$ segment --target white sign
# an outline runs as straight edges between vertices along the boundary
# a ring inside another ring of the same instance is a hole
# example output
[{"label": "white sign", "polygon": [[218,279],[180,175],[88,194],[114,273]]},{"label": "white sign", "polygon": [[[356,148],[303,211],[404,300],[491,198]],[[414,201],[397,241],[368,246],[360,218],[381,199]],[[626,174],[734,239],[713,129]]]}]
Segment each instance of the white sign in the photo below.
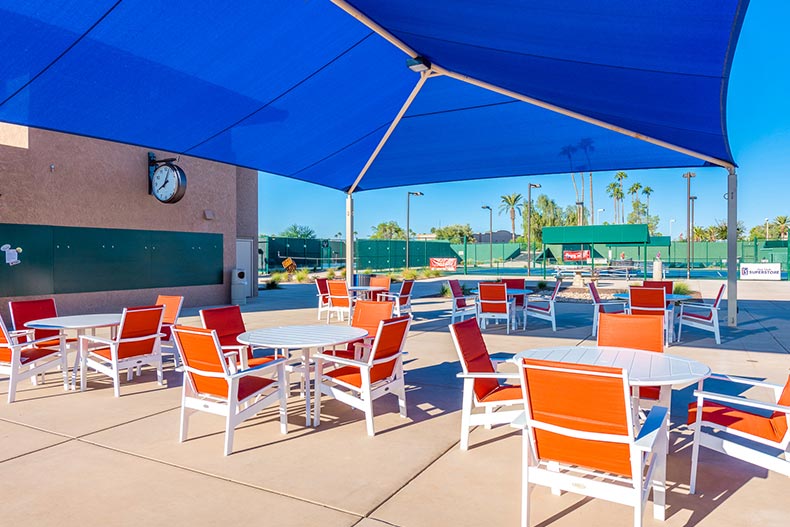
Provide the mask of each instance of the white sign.
[{"label": "white sign", "polygon": [[781,265],[778,263],[742,263],[740,266],[740,280],[781,280]]}]

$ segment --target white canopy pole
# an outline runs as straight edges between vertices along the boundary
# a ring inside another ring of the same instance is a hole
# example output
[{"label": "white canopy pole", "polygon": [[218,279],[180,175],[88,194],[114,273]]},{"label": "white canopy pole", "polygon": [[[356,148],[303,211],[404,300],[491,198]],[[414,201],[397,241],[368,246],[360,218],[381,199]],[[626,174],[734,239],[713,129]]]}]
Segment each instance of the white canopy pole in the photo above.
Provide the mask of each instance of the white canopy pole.
[{"label": "white canopy pole", "polygon": [[353,197],[353,193],[403,117],[427,79],[433,75],[429,69],[420,73],[420,78],[415,86],[388,128],[357,177],[347,192],[346,205],[346,280],[350,287],[353,283],[354,267],[354,244]]},{"label": "white canopy pole", "polygon": [[734,168],[729,168],[728,178],[727,207],[728,212],[727,221],[727,296],[728,303],[727,316],[727,323],[729,327],[737,327],[737,315],[738,311],[737,300],[737,275],[738,271],[737,258],[737,175]]}]

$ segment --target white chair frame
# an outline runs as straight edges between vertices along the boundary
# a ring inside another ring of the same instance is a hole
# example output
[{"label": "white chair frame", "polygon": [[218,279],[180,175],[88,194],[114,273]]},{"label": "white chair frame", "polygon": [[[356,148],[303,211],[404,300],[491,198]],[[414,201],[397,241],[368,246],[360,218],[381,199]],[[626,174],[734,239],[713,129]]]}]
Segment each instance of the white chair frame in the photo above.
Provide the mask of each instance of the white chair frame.
[{"label": "white chair frame", "polygon": [[[697,420],[688,426],[694,433],[690,482],[690,494],[696,494],[696,479],[700,446],[716,451],[757,466],[790,477],[790,406],[783,406],[776,404],[700,390],[695,390],[693,395],[697,397]],[[780,442],[771,441],[761,437],[749,434],[715,423],[703,420],[701,410],[704,400],[708,400],[760,410],[784,413],[788,426],[788,430]],[[774,402],[778,400],[785,386],[732,376],[712,375],[710,379],[721,380],[771,390],[774,396]],[[770,454],[749,446],[749,442],[769,446],[782,452],[782,457]],[[736,441],[722,434],[722,433],[742,438],[748,441]]]},{"label": "white chair frame", "polygon": [[334,306],[332,301],[333,297],[330,291],[329,296],[329,307],[325,309],[327,313],[327,323],[329,325],[332,314],[334,313],[339,321],[341,322],[345,321],[345,315],[348,315],[348,323],[350,325],[353,313],[354,297],[349,290],[346,298],[348,299],[348,306]]},{"label": "white chair frame", "polygon": [[[627,302],[619,300],[611,301],[603,301],[603,300],[596,302],[595,297],[599,295],[597,288],[593,282],[589,282],[588,284],[593,302],[593,315],[592,336],[596,338],[600,319],[601,307],[606,312],[607,307],[614,307],[619,306],[622,312],[627,312]],[[593,294],[593,288],[595,288],[595,294]]]},{"label": "white chair frame", "polygon": [[[451,324],[456,322],[456,317],[458,317],[459,321],[463,321],[465,316],[477,316],[476,296],[472,295],[473,296],[466,296],[452,297],[451,312]],[[463,300],[468,304],[462,308],[457,306],[457,300]]]},{"label": "white chair frame", "polygon": [[[666,486],[666,459],[668,448],[668,408],[655,405],[636,435],[620,435],[579,431],[531,419],[528,405],[529,401],[524,367],[520,367],[521,382],[526,410],[511,425],[522,430],[522,479],[521,500],[522,504],[521,525],[527,527],[529,516],[529,483],[550,487],[556,496],[565,491],[623,504],[634,508],[634,527],[641,527],[647,500],[651,490],[653,491],[653,517],[662,522],[665,518]],[[631,478],[538,459],[534,433],[535,428],[571,437],[596,441],[625,444],[629,445],[631,464]],[[628,430],[634,430],[632,404],[627,372],[623,370],[622,377]],[[611,377],[620,375],[580,370],[576,373]],[[540,366],[540,368],[557,371],[572,371]],[[645,472],[644,467],[649,464],[649,468]],[[603,476],[603,480],[594,477]]]},{"label": "white chair frame", "polygon": [[506,313],[490,312],[482,312],[482,305],[484,302],[478,301],[476,305],[477,309],[477,315],[478,323],[481,329],[486,329],[489,320],[497,321],[503,319],[506,321],[506,332],[508,335],[512,324],[514,325],[514,329],[517,329],[517,322],[515,319],[516,314],[515,301],[512,299],[508,299],[503,301],[492,301],[488,300],[484,303],[495,304],[506,304]]},{"label": "white chair frame", "polygon": [[[713,304],[686,302],[681,303],[678,318],[678,342],[680,339],[683,325],[712,332],[714,333],[715,341],[717,345],[721,344],[719,317],[719,308],[724,291],[725,286],[723,284]],[[690,316],[692,314],[685,311],[690,308],[693,310],[707,310],[710,315],[710,320],[706,320],[705,318]]]},{"label": "white chair frame", "polygon": [[[551,322],[552,330],[556,332],[556,304],[555,300],[561,286],[562,281],[558,278],[551,296],[548,300],[538,297],[530,297],[529,301],[525,303],[524,311],[525,313],[525,330],[527,317],[530,316]],[[540,304],[548,304],[548,310],[542,309],[540,308]]]},{"label": "white chair frame", "polygon": [[[127,381],[132,381],[134,369],[138,369],[138,376],[142,365],[146,364],[157,369],[157,383],[163,386],[163,367],[161,349],[161,338],[165,335],[159,331],[161,327],[161,314],[157,333],[138,337],[122,339],[121,335],[125,320],[127,311],[124,310],[116,337],[110,339],[93,335],[79,335],[80,373],[80,391],[85,391],[87,384],[87,367],[91,368],[110,377],[113,381],[114,397],[120,397],[120,371],[127,370]],[[117,356],[120,344],[147,340],[155,338],[151,353],[121,359]],[[109,346],[111,356],[110,360],[91,351],[91,344]]]},{"label": "white chair frame", "polygon": [[[470,432],[473,427],[482,425],[487,429],[491,429],[493,425],[510,423],[523,413],[523,401],[522,397],[512,400],[504,400],[489,402],[483,402],[479,401],[474,391],[474,383],[475,379],[493,378],[499,380],[510,380],[519,379],[519,373],[505,373],[469,372],[462,354],[456,333],[451,325],[451,334],[463,371],[457,374],[458,378],[463,379],[462,414],[460,445],[460,450],[468,450]],[[518,406],[518,410],[509,410],[495,411],[500,408]],[[474,408],[484,408],[484,413],[473,413]],[[503,361],[492,361],[495,368]]]},{"label": "white chair frame", "polygon": [[[167,323],[163,322],[161,326],[170,328],[170,338],[167,340],[162,340],[160,345],[163,355],[168,353],[172,355],[175,370],[180,370],[181,365],[180,361],[180,357],[175,344],[172,332],[174,325],[177,325],[181,309],[183,305],[184,297],[181,295],[178,306],[177,315],[174,323]],[[139,367],[138,368],[138,375],[140,374]]]},{"label": "white chair frame", "polygon": [[15,402],[16,390],[19,382],[30,377],[32,383],[37,385],[37,375],[43,375],[48,370],[60,368],[64,379],[64,390],[68,390],[68,368],[67,355],[61,351],[65,346],[65,334],[58,337],[61,345],[57,348],[51,348],[53,352],[36,360],[22,364],[21,359],[22,350],[43,342],[50,342],[56,339],[52,337],[45,337],[40,339],[19,343],[17,339],[21,336],[30,337],[30,332],[26,330],[9,332],[0,317],[0,328],[8,342],[0,344],[1,348],[10,349],[11,355],[11,362],[0,362],[0,374],[9,375],[8,396],[8,403]]},{"label": "white chair frame", "polygon": [[[412,283],[411,288],[408,295],[403,295],[402,292],[404,285],[406,281],[401,283],[401,292],[383,292],[378,294],[378,301],[393,301],[394,305],[393,310],[394,317],[398,317],[406,313],[412,313],[411,298],[414,288],[414,280],[410,280]],[[406,302],[401,305],[401,298],[406,297]]]},{"label": "white chair frame", "polygon": [[[317,298],[318,307],[317,305],[318,312],[317,315],[317,320],[321,320],[322,313],[326,311],[328,312],[331,306],[331,302],[329,300],[329,293],[323,294],[318,289]],[[317,289],[319,287],[316,285]]]},{"label": "white chair frame", "polygon": [[[412,319],[408,319],[405,333],[398,352],[389,357],[377,360],[373,359],[385,321],[380,322],[379,330],[370,351],[365,353],[369,359],[360,361],[352,360],[321,353],[314,355],[316,363],[316,377],[315,386],[316,398],[314,410],[314,426],[318,426],[320,423],[321,407],[320,395],[327,395],[365,413],[366,427],[368,436],[375,436],[373,417],[373,401],[383,396],[391,393],[397,396],[400,416],[406,418],[407,414],[405,386],[402,356],[404,347]],[[325,363],[332,363],[338,367],[347,366],[354,366],[360,368],[361,380],[361,387],[357,387],[323,375],[323,370]],[[396,361],[391,376],[375,383],[371,383],[370,373],[373,366],[391,361]]]},{"label": "white chair frame", "polygon": [[[636,310],[647,311],[654,311],[657,313],[662,313],[664,318],[664,345],[667,346],[673,341],[674,331],[674,304],[670,304],[670,306],[666,308],[666,291],[662,288],[648,288],[651,289],[660,289],[664,298],[663,307],[637,307]],[[629,297],[627,309],[627,314],[632,314],[631,290],[629,287]]]},{"label": "white chair frame", "polygon": [[[187,441],[189,416],[200,411],[225,417],[226,423],[224,450],[224,455],[228,457],[232,452],[235,428],[240,424],[274,403],[279,401],[279,412],[280,430],[282,434],[287,434],[287,397],[285,367],[285,359],[280,359],[247,369],[236,371],[237,351],[222,352],[216,333],[212,330],[215,347],[222,358],[223,372],[212,372],[195,369],[184,365],[184,375],[180,419],[180,431],[179,442]],[[192,382],[189,373],[206,377],[222,378],[228,382],[228,397],[225,399],[198,392]],[[271,369],[276,369],[276,382],[273,383],[241,400],[238,399],[239,380],[249,376],[269,377]],[[186,328],[181,328],[180,332],[191,332]]]}]

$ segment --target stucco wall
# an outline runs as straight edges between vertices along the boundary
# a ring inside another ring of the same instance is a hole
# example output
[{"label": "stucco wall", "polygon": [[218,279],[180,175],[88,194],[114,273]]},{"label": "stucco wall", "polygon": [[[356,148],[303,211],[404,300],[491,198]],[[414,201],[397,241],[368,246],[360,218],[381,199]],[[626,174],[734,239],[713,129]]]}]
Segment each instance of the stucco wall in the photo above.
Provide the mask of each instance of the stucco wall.
[{"label": "stucco wall", "polygon": [[[116,310],[126,305],[148,304],[154,301],[157,293],[185,295],[185,306],[224,304],[230,300],[230,270],[235,266],[235,243],[238,225],[252,232],[257,231],[257,178],[243,171],[244,198],[237,197],[237,167],[182,156],[177,163],[186,171],[188,182],[186,196],[177,204],[161,204],[147,192],[147,149],[46,131],[29,129],[29,148],[0,145],[0,222],[27,224],[222,233],[224,237],[224,283],[220,285],[56,295],[59,311],[63,314]],[[154,151],[158,158],[177,157],[169,152]],[[237,219],[237,200],[251,210],[244,210]],[[0,313],[7,315],[7,297],[0,307]],[[213,212],[214,220],[205,219],[205,210]]]}]

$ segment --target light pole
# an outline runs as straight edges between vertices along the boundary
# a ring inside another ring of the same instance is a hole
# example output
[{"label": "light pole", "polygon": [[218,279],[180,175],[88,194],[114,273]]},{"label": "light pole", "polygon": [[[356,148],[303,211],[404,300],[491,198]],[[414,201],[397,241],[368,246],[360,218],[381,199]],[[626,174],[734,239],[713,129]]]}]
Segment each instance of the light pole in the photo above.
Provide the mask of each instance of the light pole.
[{"label": "light pole", "polygon": [[528,188],[528,207],[527,214],[528,218],[527,235],[527,242],[528,262],[527,266],[528,272],[528,277],[531,273],[532,261],[531,234],[531,192],[532,188],[541,188],[541,184],[529,183]]},{"label": "light pole", "polygon": [[769,235],[769,218],[765,218],[765,238],[767,242]]},{"label": "light pole", "polygon": [[687,243],[687,279],[690,279],[691,244],[690,241],[692,236],[691,231],[691,178],[696,177],[695,172],[688,172],[683,174],[683,178],[687,179],[687,229],[686,233]]},{"label": "light pole", "polygon": [[409,269],[409,251],[410,229],[410,198],[412,195],[417,196],[421,196],[425,195],[421,192],[416,192],[408,191],[407,194],[407,200],[406,223],[406,255],[405,268]]},{"label": "light pole", "polygon": [[492,236],[493,230],[492,226],[493,224],[493,219],[492,221],[493,215],[492,209],[489,205],[485,205],[480,208],[489,210],[489,224],[490,222],[489,231],[490,257],[490,267],[493,268],[493,234]]},{"label": "light pole", "polygon": [[606,209],[604,208],[599,208],[601,209],[597,209],[597,219],[595,222],[595,224],[599,224],[600,222],[600,214],[601,212],[605,212]]},{"label": "light pole", "polygon": [[675,219],[674,218],[669,220],[669,231],[670,243],[672,239],[672,228],[673,224],[675,221]]},{"label": "light pole", "polygon": [[698,196],[690,196],[689,199],[691,206],[691,235],[689,239],[691,247],[691,251],[690,255],[692,263],[694,259],[694,244],[695,238],[694,234],[695,216],[695,203]]}]

